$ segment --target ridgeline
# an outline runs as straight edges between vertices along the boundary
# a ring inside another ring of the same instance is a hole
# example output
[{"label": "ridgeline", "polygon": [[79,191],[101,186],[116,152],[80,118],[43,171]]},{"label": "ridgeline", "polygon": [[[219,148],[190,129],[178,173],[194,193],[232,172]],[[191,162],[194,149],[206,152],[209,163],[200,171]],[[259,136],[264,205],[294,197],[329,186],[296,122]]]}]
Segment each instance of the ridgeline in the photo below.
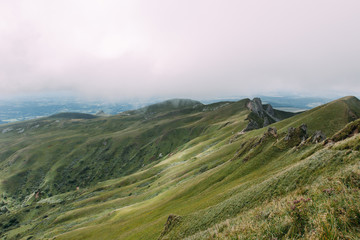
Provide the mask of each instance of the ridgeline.
[{"label": "ridgeline", "polygon": [[360,134],[360,101],[354,97],[345,97],[310,110],[296,114],[273,109],[271,105],[262,103],[260,99],[245,99],[235,102],[220,102],[207,105],[189,99],[173,99],[137,110],[125,112],[113,116],[72,113],[63,113],[44,118],[4,125],[0,126],[0,236],[6,239],[236,239],[355,239],[359,238],[360,218]]}]

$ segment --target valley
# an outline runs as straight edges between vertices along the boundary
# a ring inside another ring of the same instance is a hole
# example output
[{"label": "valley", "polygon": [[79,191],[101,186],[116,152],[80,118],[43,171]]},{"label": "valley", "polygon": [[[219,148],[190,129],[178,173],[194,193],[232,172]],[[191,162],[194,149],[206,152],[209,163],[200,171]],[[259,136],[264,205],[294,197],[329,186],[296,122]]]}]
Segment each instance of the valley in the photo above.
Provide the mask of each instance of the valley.
[{"label": "valley", "polygon": [[175,99],[110,116],[100,116],[76,113],[63,113],[43,118],[1,125],[0,133],[0,236],[4,239],[262,239],[356,239],[360,237],[360,134],[360,101],[355,97],[345,97],[303,112],[293,113],[273,109],[270,104],[263,104],[259,98],[220,102],[208,104],[186,99]]}]

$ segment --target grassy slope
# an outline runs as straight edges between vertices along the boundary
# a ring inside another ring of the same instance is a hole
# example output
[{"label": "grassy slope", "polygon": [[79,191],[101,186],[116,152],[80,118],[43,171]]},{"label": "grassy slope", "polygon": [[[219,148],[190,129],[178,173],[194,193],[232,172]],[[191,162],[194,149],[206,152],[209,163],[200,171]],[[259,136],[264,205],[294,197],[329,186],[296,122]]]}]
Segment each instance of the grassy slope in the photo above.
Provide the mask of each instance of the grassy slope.
[{"label": "grassy slope", "polygon": [[[197,136],[217,120],[209,118],[212,113],[204,114],[198,109],[178,110],[150,116],[143,114],[86,120],[77,119],[73,120],[63,120],[62,114],[58,120],[55,115],[48,119],[33,121],[10,126],[15,130],[2,134],[2,145],[0,169],[4,173],[2,177],[4,190],[20,198],[44,186],[43,192],[49,195],[72,190],[78,186],[83,187],[93,183],[129,174],[148,164],[158,161],[161,157],[167,155],[186,142]],[[27,129],[23,133],[19,133],[18,129]]]},{"label": "grassy slope", "polygon": [[[140,128],[154,129],[149,135],[161,132],[153,125],[168,126],[169,130],[174,128],[175,121],[177,127],[193,129],[200,126],[202,133],[178,144],[176,148],[160,160],[149,162],[133,174],[105,181],[63,194],[45,198],[26,207],[14,209],[10,217],[6,216],[7,222],[14,218],[21,223],[8,228],[8,238],[33,235],[37,238],[80,239],[155,239],[160,236],[167,218],[171,214],[181,215],[180,221],[171,226],[172,230],[164,233],[164,238],[178,238],[192,235],[206,238],[210,236],[205,230],[213,225],[212,233],[218,225],[214,225],[231,218],[236,224],[228,224],[230,229],[224,230],[224,234],[239,234],[231,230],[233,226],[238,226],[236,217],[260,207],[275,198],[285,199],[298,190],[317,183],[319,177],[337,173],[342,169],[357,163],[360,157],[353,144],[346,149],[325,147],[320,144],[309,144],[295,149],[282,140],[285,130],[291,126],[297,127],[302,123],[307,123],[310,131],[321,130],[329,136],[341,129],[350,119],[349,110],[359,115],[357,99],[345,98],[274,124],[281,131],[278,140],[270,136],[255,146],[265,131],[261,129],[242,135],[235,134],[246,126],[245,119],[248,113],[244,108],[244,102],[219,105],[208,106],[205,112],[192,109],[156,116],[155,120],[143,120]],[[139,127],[116,117],[106,120],[102,119],[88,120],[86,130],[83,123],[78,129],[72,125],[67,127],[67,132],[60,131],[48,136],[45,128],[42,134],[36,133],[38,144],[54,139],[65,144],[69,141],[79,141],[80,146],[91,146],[83,154],[92,149],[91,141],[103,143],[104,139],[109,139],[113,142],[127,134],[132,137]],[[10,142],[14,147],[20,144],[26,153],[31,143],[10,134],[9,138],[0,140],[4,144]],[[5,166],[17,152],[11,154],[2,151],[1,167],[7,171],[3,178],[13,175]],[[100,123],[96,121],[104,121],[94,140],[94,135]],[[57,169],[57,165],[67,161],[59,158],[53,168]],[[13,170],[29,165],[14,165]],[[127,117],[141,120],[137,114]],[[49,174],[44,182],[50,181],[53,174]],[[70,132],[77,137],[66,139]],[[110,131],[117,126],[120,131]],[[158,141],[169,142],[166,138]],[[33,164],[42,165],[35,160]],[[58,149],[58,155],[64,154]],[[51,168],[50,173],[57,172]],[[0,220],[5,220],[4,214]]]},{"label": "grassy slope", "polygon": [[[24,200],[25,196],[40,189],[43,195],[48,196],[62,192],[73,190],[77,187],[84,187],[105,180],[127,175],[151,164],[159,161],[185,143],[207,131],[212,131],[217,128],[216,124],[220,124],[232,115],[246,110],[244,100],[216,110],[216,113],[207,110],[203,112],[203,107],[196,102],[176,100],[150,106],[151,114],[140,112],[127,115],[87,120],[79,119],[65,119],[53,116],[48,119],[44,119],[6,125],[2,129],[12,129],[12,131],[2,133],[0,139],[0,155],[1,189],[20,202]],[[175,104],[178,106],[172,106],[169,112],[168,103]],[[161,112],[154,112],[155,108]],[[67,117],[74,116],[70,113]]]},{"label": "grassy slope", "polygon": [[273,124],[281,131],[286,131],[288,127],[294,126],[298,126],[303,123],[307,124],[309,133],[312,134],[317,130],[321,130],[328,136],[332,135],[337,131],[344,127],[348,122],[360,117],[360,102],[357,98],[353,97],[345,97],[315,108],[293,117],[280,122]]}]

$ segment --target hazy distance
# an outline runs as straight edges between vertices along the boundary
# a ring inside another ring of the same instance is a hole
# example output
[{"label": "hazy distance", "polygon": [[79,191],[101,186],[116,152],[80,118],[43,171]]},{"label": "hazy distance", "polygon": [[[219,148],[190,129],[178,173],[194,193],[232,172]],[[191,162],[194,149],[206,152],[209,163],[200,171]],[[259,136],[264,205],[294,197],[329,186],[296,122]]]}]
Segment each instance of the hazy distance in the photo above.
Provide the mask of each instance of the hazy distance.
[{"label": "hazy distance", "polygon": [[167,98],[182,97],[198,99],[234,96],[250,96],[261,95],[280,96],[285,95],[335,97],[360,94],[360,28],[359,1],[310,0],[296,1],[279,0],[231,1],[202,0],[188,1],[157,0],[153,1],[138,0],[124,1],[56,0],[52,1],[40,0],[28,1],[6,0],[0,2],[0,96],[16,96],[68,91],[77,96],[106,99],[117,101],[136,98]]}]

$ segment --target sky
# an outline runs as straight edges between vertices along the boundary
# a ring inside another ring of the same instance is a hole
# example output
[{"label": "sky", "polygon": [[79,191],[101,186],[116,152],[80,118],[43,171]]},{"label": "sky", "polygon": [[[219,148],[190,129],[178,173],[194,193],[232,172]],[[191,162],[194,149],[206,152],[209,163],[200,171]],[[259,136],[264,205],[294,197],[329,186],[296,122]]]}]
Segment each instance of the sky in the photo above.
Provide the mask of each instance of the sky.
[{"label": "sky", "polygon": [[145,97],[187,97],[196,99],[232,96],[267,95],[331,96],[360,95],[360,0],[297,0],[160,0],[51,0],[0,0],[0,95],[7,96],[63,92],[70,92],[83,96],[123,100],[128,98]]}]

